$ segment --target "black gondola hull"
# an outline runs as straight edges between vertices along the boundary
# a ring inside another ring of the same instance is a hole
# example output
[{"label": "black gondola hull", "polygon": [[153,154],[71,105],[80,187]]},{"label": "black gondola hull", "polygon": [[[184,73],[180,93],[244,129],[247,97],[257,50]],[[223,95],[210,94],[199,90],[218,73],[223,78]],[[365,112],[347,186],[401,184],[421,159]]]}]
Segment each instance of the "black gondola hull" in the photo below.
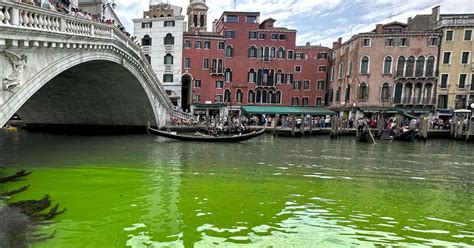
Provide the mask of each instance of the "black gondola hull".
[{"label": "black gondola hull", "polygon": [[148,128],[149,133],[159,136],[182,141],[203,142],[224,142],[229,143],[245,141],[259,136],[265,133],[265,128],[259,131],[246,134],[231,136],[196,136],[180,135],[171,133],[164,131],[159,130],[152,128]]}]

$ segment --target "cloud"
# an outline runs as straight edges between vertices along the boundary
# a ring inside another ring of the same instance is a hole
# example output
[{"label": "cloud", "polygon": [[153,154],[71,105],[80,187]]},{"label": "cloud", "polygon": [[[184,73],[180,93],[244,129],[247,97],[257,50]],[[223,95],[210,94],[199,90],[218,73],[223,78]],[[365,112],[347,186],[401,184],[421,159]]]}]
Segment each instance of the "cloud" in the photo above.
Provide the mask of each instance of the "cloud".
[{"label": "cloud", "polygon": [[[431,14],[431,8],[437,5],[441,5],[441,13],[474,13],[474,0],[406,0],[402,1],[384,0],[294,0],[237,0],[237,11],[261,12],[261,20],[271,17],[277,20],[277,26],[286,27],[298,30],[297,44],[302,45],[307,42],[329,46],[340,36],[345,40],[349,39],[351,35],[372,30],[377,23],[386,23],[390,21],[406,22],[408,17],[413,17],[418,14]],[[129,32],[133,32],[132,18],[141,18],[144,10],[148,10],[149,1],[143,0],[115,0],[118,5],[116,10],[124,25]],[[224,11],[234,11],[234,0],[206,0],[209,7],[208,18],[208,27],[212,26],[212,21],[219,18]],[[186,11],[189,4],[189,0],[167,0],[171,4],[183,7],[183,15],[186,15]]]}]

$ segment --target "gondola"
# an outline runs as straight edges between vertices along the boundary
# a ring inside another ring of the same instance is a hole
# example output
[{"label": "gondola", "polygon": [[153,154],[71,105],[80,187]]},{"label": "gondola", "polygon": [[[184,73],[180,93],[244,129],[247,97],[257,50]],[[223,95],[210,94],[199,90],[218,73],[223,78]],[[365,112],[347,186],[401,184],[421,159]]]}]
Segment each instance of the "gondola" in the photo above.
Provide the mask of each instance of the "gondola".
[{"label": "gondola", "polygon": [[395,137],[395,140],[402,141],[411,142],[415,141],[416,135],[416,131],[412,129],[405,131],[401,133]]},{"label": "gondola", "polygon": [[206,142],[239,142],[248,140],[264,134],[265,129],[263,129],[258,131],[254,131],[250,133],[240,135],[228,136],[200,136],[180,135],[169,132],[163,131],[148,127],[149,134],[152,134],[172,139],[183,141]]},{"label": "gondola", "polygon": [[361,131],[356,135],[356,140],[360,142],[365,142],[365,143],[369,142],[370,138],[369,130],[367,129],[365,129]]}]

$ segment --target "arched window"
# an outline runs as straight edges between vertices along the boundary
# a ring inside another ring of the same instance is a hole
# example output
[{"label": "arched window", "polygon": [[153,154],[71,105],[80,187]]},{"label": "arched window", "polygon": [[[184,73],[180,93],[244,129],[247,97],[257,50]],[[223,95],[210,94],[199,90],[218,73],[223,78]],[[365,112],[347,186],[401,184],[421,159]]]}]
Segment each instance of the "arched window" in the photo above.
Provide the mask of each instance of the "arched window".
[{"label": "arched window", "polygon": [[339,68],[338,72],[339,70],[338,77],[340,79],[342,79],[344,75],[344,64],[342,62],[339,64]]},{"label": "arched window", "polygon": [[283,74],[282,70],[278,70],[276,76],[276,83],[279,84],[283,83]]},{"label": "arched window", "polygon": [[389,83],[385,83],[382,85],[381,94],[381,100],[384,101],[388,101],[390,98],[390,87]]},{"label": "arched window", "polygon": [[416,62],[416,66],[415,77],[423,77],[424,75],[425,59],[423,56],[419,56]]},{"label": "arched window", "polygon": [[429,56],[431,57],[428,57],[426,65],[426,72],[425,70],[426,75],[424,76],[429,77],[433,77],[434,75],[435,59],[435,57],[433,56]]},{"label": "arched window", "polygon": [[172,55],[168,53],[164,58],[164,63],[165,65],[169,65],[173,64],[173,57]]},{"label": "arched window", "polygon": [[360,75],[361,74],[368,74],[369,72],[370,60],[368,56],[363,56],[361,59]]},{"label": "arched window", "polygon": [[385,56],[384,62],[384,66],[383,73],[386,74],[391,74],[392,72],[392,57],[388,56],[386,58]]},{"label": "arched window", "polygon": [[256,74],[254,69],[253,68],[251,69],[250,70],[248,74],[248,82],[251,83],[255,83],[256,81]]},{"label": "arched window", "polygon": [[336,100],[337,102],[340,101],[341,90],[341,86],[340,88],[339,86],[336,92]]},{"label": "arched window", "polygon": [[267,103],[267,91],[263,91],[262,94],[262,103]]},{"label": "arched window", "polygon": [[226,89],[224,95],[224,102],[229,103],[231,100],[231,91],[228,89]]},{"label": "arched window", "polygon": [[273,91],[269,91],[271,92],[268,92],[268,98],[267,102],[270,103],[274,103],[274,96]]},{"label": "arched window", "polygon": [[423,104],[433,104],[433,98],[432,100],[433,90],[433,84],[431,83],[427,83],[426,85],[425,83],[425,88]]},{"label": "arched window", "polygon": [[414,68],[415,62],[415,57],[411,56],[410,56],[407,61],[406,66],[406,67],[405,77],[413,77]]},{"label": "arched window", "polygon": [[242,94],[242,90],[240,89],[238,89],[236,93],[236,102],[241,103],[242,101],[243,96]]},{"label": "arched window", "polygon": [[280,47],[278,50],[278,58],[280,59],[284,59],[286,57],[285,50],[283,47]]},{"label": "arched window", "polygon": [[344,99],[345,101],[349,101],[350,97],[350,85],[347,85],[345,93],[345,97]]},{"label": "arched window", "polygon": [[275,95],[275,104],[281,104],[281,101],[282,95],[281,91],[277,91]]},{"label": "arched window", "polygon": [[276,56],[276,48],[275,47],[271,47],[271,51],[270,56],[271,58],[275,58]]},{"label": "arched window", "polygon": [[204,15],[201,15],[200,18],[200,27],[205,27],[206,25],[205,24],[205,20]]},{"label": "arched window", "polygon": [[193,26],[196,27],[198,26],[198,17],[199,16],[195,15],[193,17]]},{"label": "arched window", "polygon": [[273,86],[274,84],[274,80],[275,76],[274,78],[275,74],[274,69],[272,69],[269,71],[268,80],[268,84],[266,85]]},{"label": "arched window", "polygon": [[335,76],[335,66],[332,66],[331,69],[330,80],[333,81]]},{"label": "arched window", "polygon": [[232,70],[230,68],[226,68],[225,73],[225,82],[232,82]]},{"label": "arched window", "polygon": [[418,83],[415,85],[414,94],[414,99],[413,103],[416,104],[420,104],[422,99],[422,93],[423,87],[422,83]]},{"label": "arched window", "polygon": [[248,103],[255,103],[255,92],[252,90],[251,89],[248,93]]},{"label": "arched window", "polygon": [[407,83],[406,85],[405,83],[404,94],[404,98],[402,102],[403,103],[407,104],[411,103],[412,96],[413,90],[413,84],[409,83]]},{"label": "arched window", "polygon": [[255,46],[251,46],[249,49],[248,53],[248,57],[251,58],[257,58],[257,48]]},{"label": "arched window", "polygon": [[258,55],[257,53],[258,57],[259,58],[263,58],[264,50],[264,49],[261,45],[258,50]]},{"label": "arched window", "polygon": [[352,71],[353,65],[352,59],[350,60],[349,61],[348,66],[347,75],[350,76],[352,75]]},{"label": "arched window", "polygon": [[333,102],[334,98],[334,94],[333,89],[330,89],[329,92],[328,96],[329,98],[329,102]]},{"label": "arched window", "polygon": [[152,39],[149,35],[145,35],[142,39],[142,46],[151,46],[152,44]]},{"label": "arched window", "polygon": [[257,90],[256,95],[256,103],[261,103],[262,95],[261,91],[259,90]]},{"label": "arched window", "polygon": [[149,54],[145,54],[145,57],[149,64],[151,64],[151,58]]},{"label": "arched window", "polygon": [[399,57],[398,60],[397,68],[397,72],[396,77],[403,77],[404,73],[405,63],[406,60],[405,57]]},{"label": "arched window", "polygon": [[363,82],[359,84],[359,90],[358,99],[361,100],[368,100],[368,87],[367,83]]},{"label": "arched window", "polygon": [[257,78],[257,86],[261,86],[262,84],[263,71],[262,69],[258,69]]},{"label": "arched window", "polygon": [[262,72],[262,85],[266,86],[268,83],[269,74],[269,70],[268,69],[264,69]]},{"label": "arched window", "polygon": [[397,83],[395,88],[394,97],[394,102],[395,104],[399,104],[403,101],[402,100],[403,84],[401,83]]},{"label": "arched window", "polygon": [[225,54],[226,57],[233,57],[234,55],[234,49],[231,45],[227,45],[226,47]]},{"label": "arched window", "polygon": [[174,45],[174,36],[173,38],[172,34],[168,33],[164,38],[164,45]]},{"label": "arched window", "polygon": [[270,59],[270,49],[269,47],[265,47],[264,52],[264,61],[269,61]]}]

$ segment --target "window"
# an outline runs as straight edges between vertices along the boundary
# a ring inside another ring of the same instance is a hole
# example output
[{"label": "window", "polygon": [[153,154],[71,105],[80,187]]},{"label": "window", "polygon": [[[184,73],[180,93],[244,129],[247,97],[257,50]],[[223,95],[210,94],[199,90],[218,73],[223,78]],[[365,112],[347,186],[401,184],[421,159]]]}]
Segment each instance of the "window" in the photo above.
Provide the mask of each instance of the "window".
[{"label": "window", "polygon": [[301,66],[295,66],[295,71],[296,73],[300,73],[301,71]]},{"label": "window", "polygon": [[449,74],[442,74],[441,77],[440,88],[447,88],[448,84]]},{"label": "window", "polygon": [[301,81],[294,81],[293,84],[293,89],[296,90],[300,90],[301,88]]},{"label": "window", "polygon": [[225,80],[226,84],[228,82],[232,82],[232,70],[230,68],[226,68],[225,73]]},{"label": "window", "polygon": [[201,80],[195,80],[194,83],[194,87],[196,88],[200,88],[201,86]]},{"label": "window", "polygon": [[303,89],[306,90],[310,90],[310,81],[306,80],[303,82]]},{"label": "window", "polygon": [[406,66],[405,77],[413,77],[415,62],[415,57],[411,56],[410,56],[407,61]]},{"label": "window", "polygon": [[224,42],[219,42],[218,45],[218,49],[220,50],[224,50]]},{"label": "window", "polygon": [[345,101],[349,101],[350,97],[350,85],[347,85],[345,93],[345,97],[344,99]]},{"label": "window", "polygon": [[350,60],[349,61],[348,66],[347,75],[350,76],[352,75],[352,71],[353,65],[352,59]]},{"label": "window", "polygon": [[200,41],[196,41],[195,46],[196,49],[201,49],[202,47],[202,42]]},{"label": "window", "polygon": [[163,77],[163,82],[173,82],[173,74],[164,74]]},{"label": "window", "polygon": [[448,106],[447,107],[448,100],[448,96],[446,95],[439,95],[438,98],[438,108],[442,109],[446,109]]},{"label": "window", "polygon": [[[470,85],[471,83],[470,87],[470,91],[474,91],[474,73],[472,73],[471,76],[471,80]],[[469,98],[473,100],[474,100],[474,97]]]},{"label": "window", "polygon": [[257,17],[255,16],[246,16],[245,21],[247,23],[257,23]]},{"label": "window", "polygon": [[369,57],[367,56],[363,56],[361,59],[360,75],[361,74],[368,74],[369,72]]},{"label": "window", "polygon": [[425,59],[425,58],[421,56],[417,58],[416,65],[415,77],[423,77],[424,75]]},{"label": "window", "polygon": [[238,21],[238,16],[234,15],[227,15],[225,21],[226,22],[238,22],[239,20]]},{"label": "window", "polygon": [[326,66],[319,66],[318,69],[319,72],[326,72]]},{"label": "window", "polygon": [[464,41],[471,41],[472,39],[472,30],[465,30],[464,35]]},{"label": "window", "polygon": [[327,59],[327,53],[318,53],[317,58],[320,59]]},{"label": "window", "polygon": [[288,52],[288,59],[293,59],[293,56],[294,52],[290,50]]},{"label": "window", "polygon": [[299,104],[299,98],[297,97],[292,97],[291,105],[294,106],[298,106]]},{"label": "window", "polygon": [[255,92],[252,90],[251,89],[248,93],[248,103],[255,103]]},{"label": "window", "polygon": [[341,47],[340,50],[340,56],[343,56],[345,53],[345,47]]},{"label": "window", "polygon": [[189,69],[190,67],[190,58],[185,58],[184,61],[184,68]]},{"label": "window", "polygon": [[335,77],[335,68],[333,65],[331,68],[330,79],[330,81],[333,81]]},{"label": "window", "polygon": [[204,49],[211,49],[211,42],[209,41],[205,41],[204,44]]},{"label": "window", "polygon": [[429,56],[426,65],[426,72],[425,70],[426,77],[433,77],[434,75],[435,58],[434,56]]},{"label": "window", "polygon": [[249,31],[249,39],[257,39],[257,32],[255,31]]},{"label": "window", "polygon": [[370,47],[371,45],[371,39],[369,38],[362,38],[362,43],[361,41],[362,47]]},{"label": "window", "polygon": [[255,46],[251,46],[249,49],[248,53],[248,57],[251,58],[257,58],[257,54],[258,52],[256,47]]},{"label": "window", "polygon": [[437,46],[438,44],[438,37],[429,37],[428,40],[428,45],[431,46]]},{"label": "window", "polygon": [[368,85],[364,82],[359,85],[359,100],[368,100]]},{"label": "window", "polygon": [[265,33],[258,33],[258,38],[261,40],[265,40],[266,36]]},{"label": "window", "polygon": [[281,41],[285,41],[286,39],[286,35],[284,34],[280,34],[279,37],[280,42]]},{"label": "window", "polygon": [[215,100],[216,103],[222,103],[223,102],[223,98],[222,95],[216,95]]},{"label": "window", "polygon": [[276,56],[276,51],[275,47],[271,47],[270,57],[273,58],[277,57]]},{"label": "window", "polygon": [[278,40],[278,34],[271,34],[271,40]]},{"label": "window", "polygon": [[464,89],[466,87],[467,75],[468,74],[460,74],[459,77],[459,81],[458,86],[460,89]]},{"label": "window", "polygon": [[336,101],[339,102],[341,98],[340,99],[341,95],[341,87],[338,87],[337,91],[336,92]]},{"label": "window", "polygon": [[286,74],[285,80],[287,84],[292,84],[293,82],[293,74]]},{"label": "window", "polygon": [[389,83],[385,83],[382,85],[381,96],[381,100],[384,101],[388,101],[390,98],[390,87]]},{"label": "window", "polygon": [[256,73],[254,69],[250,69],[249,73],[248,74],[248,82],[251,83],[255,83],[256,81]]},{"label": "window", "polygon": [[451,52],[444,52],[443,55],[443,64],[449,65],[451,62]]},{"label": "window", "polygon": [[265,47],[263,56],[263,60],[266,61],[270,61],[270,49],[269,47]]},{"label": "window", "polygon": [[325,81],[323,80],[318,80],[317,83],[317,90],[324,90],[325,86],[324,88]]},{"label": "window", "polygon": [[152,22],[145,22],[143,23],[142,24],[142,28],[152,28]]},{"label": "window", "polygon": [[174,36],[173,38],[172,34],[168,33],[164,38],[164,45],[174,45]]},{"label": "window", "polygon": [[275,99],[274,103],[277,104],[281,104],[281,98],[282,94],[281,91],[277,91],[275,95]]},{"label": "window", "polygon": [[165,55],[164,60],[164,64],[167,65],[172,65],[173,63],[173,57],[172,55],[168,53],[168,54]]},{"label": "window", "polygon": [[468,64],[469,62],[470,52],[462,52],[461,59],[461,64]]},{"label": "window", "polygon": [[344,77],[344,64],[341,62],[339,65],[338,74],[338,78],[341,79]]},{"label": "window", "polygon": [[405,57],[399,57],[398,60],[397,70],[397,74],[396,77],[403,77],[404,73],[405,61],[406,61]]},{"label": "window", "polygon": [[285,50],[283,47],[280,47],[278,50],[278,58],[280,59],[284,59],[286,57]]},{"label": "window", "polygon": [[283,74],[282,70],[278,70],[276,76],[276,83],[279,84],[283,83]]},{"label": "window", "polygon": [[231,102],[231,91],[228,89],[226,89],[224,93],[224,102],[229,103]]},{"label": "window", "polygon": [[397,83],[395,87],[394,97],[393,101],[396,105],[398,102],[398,104],[402,102],[403,85],[402,83]]},{"label": "window", "polygon": [[189,40],[185,40],[184,43],[184,48],[191,48],[191,41]]},{"label": "window", "polygon": [[383,73],[386,74],[391,74],[392,72],[392,57],[388,56],[386,58],[385,56],[384,62],[384,66]]},{"label": "window", "polygon": [[234,50],[232,46],[231,45],[227,45],[226,47],[225,54],[226,57],[233,57],[234,55]]},{"label": "window", "polygon": [[385,41],[385,46],[388,47],[394,47],[396,42],[394,41],[396,41],[395,38],[386,38]]},{"label": "window", "polygon": [[399,39],[399,46],[402,47],[407,47],[408,45],[408,41],[409,41],[407,37],[402,37],[400,38]]},{"label": "window", "polygon": [[224,85],[223,81],[218,81],[220,80],[216,81],[216,88],[220,89],[223,88],[223,84]]},{"label": "window", "polygon": [[236,102],[241,103],[243,99],[242,89],[241,91],[241,89],[238,89],[236,93]]},{"label": "window", "polygon": [[175,25],[175,21],[164,21],[164,27],[174,27]]},{"label": "window", "polygon": [[200,103],[200,95],[193,94],[193,102],[196,103]]},{"label": "window", "polygon": [[318,106],[322,106],[322,98],[321,97],[317,97],[316,100],[316,104],[314,105]]},{"label": "window", "polygon": [[446,32],[445,41],[453,41],[453,32],[455,31],[451,30],[447,30]]},{"label": "window", "polygon": [[235,38],[235,31],[226,31],[225,34],[225,38]]},{"label": "window", "polygon": [[205,70],[209,69],[209,59],[203,59],[203,69],[207,69]]},{"label": "window", "polygon": [[309,98],[307,97],[303,97],[302,100],[302,106],[308,106],[309,104]]},{"label": "window", "polygon": [[149,35],[145,35],[142,39],[142,46],[151,46],[152,44],[152,39]]}]

